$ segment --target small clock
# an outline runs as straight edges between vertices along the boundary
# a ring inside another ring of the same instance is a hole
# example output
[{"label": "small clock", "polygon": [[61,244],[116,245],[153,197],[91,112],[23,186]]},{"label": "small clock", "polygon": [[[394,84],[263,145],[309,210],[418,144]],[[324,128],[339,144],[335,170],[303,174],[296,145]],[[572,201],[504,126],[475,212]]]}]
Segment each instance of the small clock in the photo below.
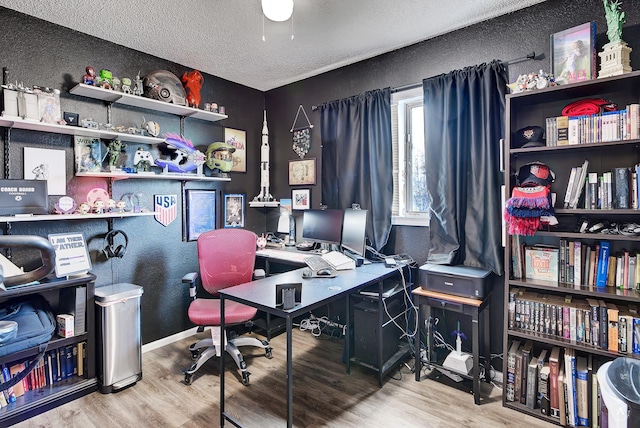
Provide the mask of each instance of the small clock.
[{"label": "small clock", "polygon": [[62,214],[66,214],[73,213],[76,207],[76,203],[75,203],[74,199],[68,196],[63,196],[57,201],[56,206],[56,212]]}]

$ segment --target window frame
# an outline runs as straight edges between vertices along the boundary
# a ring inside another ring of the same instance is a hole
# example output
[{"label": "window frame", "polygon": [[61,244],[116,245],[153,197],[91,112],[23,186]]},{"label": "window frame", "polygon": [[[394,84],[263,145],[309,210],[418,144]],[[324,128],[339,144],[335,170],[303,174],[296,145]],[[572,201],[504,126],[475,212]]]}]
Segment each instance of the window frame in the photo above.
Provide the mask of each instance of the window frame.
[{"label": "window frame", "polygon": [[411,133],[406,131],[411,124],[410,110],[419,106],[422,107],[422,87],[402,91],[398,91],[392,94],[392,124],[393,164],[393,178],[394,194],[392,212],[392,225],[429,226],[430,213],[407,210],[407,202],[410,195],[411,180],[408,179],[411,169],[411,160],[409,155],[411,151]]}]

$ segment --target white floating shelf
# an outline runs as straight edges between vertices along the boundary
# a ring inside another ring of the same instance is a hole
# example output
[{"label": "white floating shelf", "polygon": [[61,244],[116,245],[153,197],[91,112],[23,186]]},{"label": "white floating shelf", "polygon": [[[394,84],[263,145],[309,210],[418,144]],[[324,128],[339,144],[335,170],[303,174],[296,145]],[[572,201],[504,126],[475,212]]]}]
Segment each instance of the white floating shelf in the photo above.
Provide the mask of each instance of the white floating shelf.
[{"label": "white floating shelf", "polygon": [[55,214],[33,215],[0,216],[0,223],[28,222],[47,221],[83,220],[114,218],[142,217],[143,216],[151,216],[155,215],[155,212],[151,212],[131,213],[125,212],[123,213],[86,214]]},{"label": "white floating shelf", "polygon": [[250,201],[249,204],[250,207],[277,207],[281,204],[279,203],[281,202],[277,201],[261,202],[259,201]]},{"label": "white floating shelf", "polygon": [[160,138],[101,130],[97,129],[93,129],[76,126],[63,125],[52,123],[46,123],[30,119],[23,119],[19,117],[9,116],[0,116],[0,126],[5,127],[43,132],[53,133],[111,140],[118,139],[129,142],[151,144],[157,144],[166,141]]},{"label": "white floating shelf", "polygon": [[119,92],[81,83],[69,90],[72,94],[130,106],[163,112],[180,116],[191,117],[202,120],[213,122],[225,119],[229,116],[190,107],[173,104],[140,96]]},{"label": "white floating shelf", "polygon": [[110,178],[115,180],[124,179],[163,179],[189,181],[231,181],[231,177],[219,177],[201,176],[194,174],[181,174],[177,173],[157,174],[138,174],[136,173],[132,174],[121,172],[81,172],[74,174],[79,177],[87,177]]}]

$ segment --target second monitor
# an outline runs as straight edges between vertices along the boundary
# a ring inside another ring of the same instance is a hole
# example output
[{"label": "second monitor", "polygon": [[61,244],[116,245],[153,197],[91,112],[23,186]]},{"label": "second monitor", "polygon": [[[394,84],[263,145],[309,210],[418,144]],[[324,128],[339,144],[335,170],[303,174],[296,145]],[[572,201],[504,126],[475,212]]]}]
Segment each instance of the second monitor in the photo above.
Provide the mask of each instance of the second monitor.
[{"label": "second monitor", "polygon": [[303,215],[302,236],[303,240],[324,244],[332,244],[339,245],[341,241],[343,213],[341,210],[306,210]]}]

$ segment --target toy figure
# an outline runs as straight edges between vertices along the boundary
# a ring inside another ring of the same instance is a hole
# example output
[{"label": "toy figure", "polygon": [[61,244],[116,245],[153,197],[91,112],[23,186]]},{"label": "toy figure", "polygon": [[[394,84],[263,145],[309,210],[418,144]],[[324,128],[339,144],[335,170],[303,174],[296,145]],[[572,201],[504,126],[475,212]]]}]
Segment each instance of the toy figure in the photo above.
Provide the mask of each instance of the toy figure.
[{"label": "toy figure", "polygon": [[200,95],[200,91],[203,84],[204,83],[204,79],[200,72],[196,70],[184,73],[181,80],[186,90],[186,98],[187,102],[190,107],[198,108],[201,100]]},{"label": "toy figure", "polygon": [[109,165],[111,168],[115,168],[120,154],[126,146],[122,141],[118,140],[112,140],[108,145],[108,150],[107,154],[109,157]]},{"label": "toy figure", "polygon": [[115,205],[116,209],[116,212],[124,212],[127,204],[126,201],[122,200],[118,200]]},{"label": "toy figure", "polygon": [[140,71],[139,71],[135,79],[133,89],[133,95],[135,95],[142,96],[144,91],[143,82],[140,76]]},{"label": "toy figure", "polygon": [[131,94],[131,85],[132,83],[130,78],[126,77],[125,77],[123,78],[122,79],[122,83],[121,90],[122,92],[127,94]]},{"label": "toy figure", "polygon": [[88,214],[91,210],[91,206],[86,202],[84,202],[80,204],[78,208],[78,213],[81,214]]},{"label": "toy figure", "polygon": [[622,26],[626,21],[626,13],[620,10],[620,0],[603,0],[607,25],[607,31],[606,33],[609,40],[609,43],[622,42],[621,36],[622,34]]},{"label": "toy figure", "polygon": [[95,85],[95,83],[96,77],[94,68],[90,66],[86,66],[86,73],[83,77],[83,83],[89,85]]},{"label": "toy figure", "polygon": [[93,212],[97,214],[103,214],[105,210],[105,205],[106,205],[105,201],[99,199],[93,202]]},{"label": "toy figure", "polygon": [[224,142],[214,142],[209,145],[206,152],[206,165],[211,169],[218,169],[223,172],[229,172],[233,167],[233,159],[232,154],[235,152],[236,148],[231,145]]},{"label": "toy figure", "polygon": [[112,89],[116,91],[120,91],[121,89],[121,82],[119,78],[117,77],[113,77],[112,79],[113,87]]},{"label": "toy figure", "polygon": [[146,131],[149,135],[153,137],[157,137],[159,134],[160,130],[160,126],[157,122],[153,121],[151,121],[145,122],[144,116],[143,118],[143,122],[141,126],[142,129]]},{"label": "toy figure", "polygon": [[113,78],[112,73],[110,70],[106,69],[102,69],[99,76],[96,80],[96,85],[105,89],[112,89],[113,82]]},{"label": "toy figure", "polygon": [[106,205],[106,210],[109,212],[115,212],[116,208],[116,204],[115,200],[110,198],[107,202]]}]

